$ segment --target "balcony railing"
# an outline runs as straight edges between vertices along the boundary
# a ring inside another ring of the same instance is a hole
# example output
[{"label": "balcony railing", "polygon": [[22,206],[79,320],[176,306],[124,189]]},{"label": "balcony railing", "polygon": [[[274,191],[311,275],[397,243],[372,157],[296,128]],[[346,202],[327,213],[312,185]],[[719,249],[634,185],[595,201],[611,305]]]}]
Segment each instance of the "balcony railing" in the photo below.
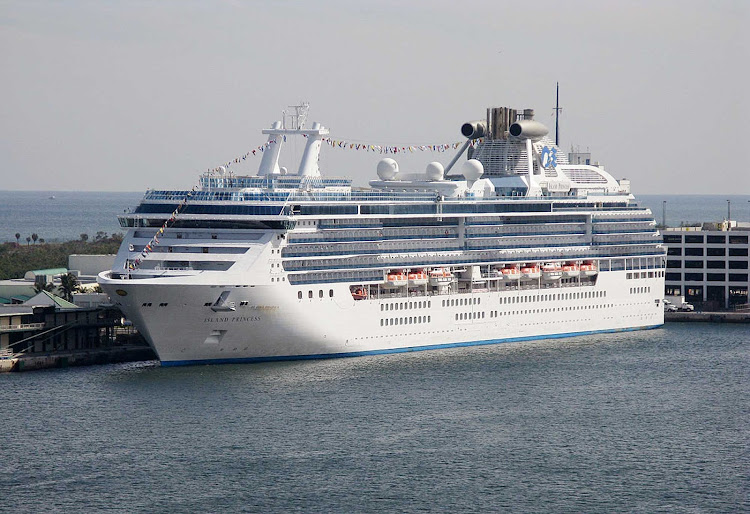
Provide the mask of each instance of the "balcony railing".
[{"label": "balcony railing", "polygon": [[46,324],[43,322],[39,323],[29,323],[25,324],[5,325],[0,325],[0,333],[5,332],[12,332],[25,331],[40,330],[44,328]]}]

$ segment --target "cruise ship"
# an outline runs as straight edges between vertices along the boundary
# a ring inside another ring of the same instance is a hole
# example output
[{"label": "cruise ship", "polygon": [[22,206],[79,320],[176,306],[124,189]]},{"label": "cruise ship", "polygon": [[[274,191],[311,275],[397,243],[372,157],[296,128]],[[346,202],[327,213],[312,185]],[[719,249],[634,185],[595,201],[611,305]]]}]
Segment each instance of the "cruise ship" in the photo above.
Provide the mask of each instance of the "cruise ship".
[{"label": "cruise ship", "polygon": [[[530,109],[488,108],[485,119],[465,123],[459,128],[465,141],[449,164],[427,162],[424,171],[401,171],[397,161],[387,156],[378,162],[368,189],[353,188],[351,179],[321,175],[318,162],[322,144],[331,143],[328,129],[316,122],[306,127],[306,105],[262,131],[268,137],[256,176],[238,176],[223,166],[199,176],[199,184],[191,190],[148,190],[136,209],[119,217],[120,225],[128,230],[111,270],[99,274],[99,284],[153,347],[163,365],[180,365],[357,356],[653,328],[663,324],[663,300],[666,251],[650,210],[636,203],[627,180],[617,180],[599,165],[571,163]],[[279,158],[290,137],[305,142],[296,173],[279,166]]]}]

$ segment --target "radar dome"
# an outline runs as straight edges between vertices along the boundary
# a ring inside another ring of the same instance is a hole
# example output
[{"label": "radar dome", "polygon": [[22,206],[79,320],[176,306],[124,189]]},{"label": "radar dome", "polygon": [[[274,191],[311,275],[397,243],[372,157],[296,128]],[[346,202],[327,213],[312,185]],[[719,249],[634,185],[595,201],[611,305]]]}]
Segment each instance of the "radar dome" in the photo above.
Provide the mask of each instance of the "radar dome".
[{"label": "radar dome", "polygon": [[399,170],[398,163],[394,159],[388,158],[384,158],[378,163],[377,168],[377,173],[380,179],[385,181],[389,180],[393,180]]},{"label": "radar dome", "polygon": [[219,166],[217,170],[219,174],[224,175],[226,172],[226,167],[222,166]]},{"label": "radar dome", "polygon": [[432,162],[427,165],[426,169],[425,174],[428,180],[433,181],[438,181],[443,180],[444,174],[444,169],[443,165],[439,162]]},{"label": "radar dome", "polygon": [[462,173],[467,181],[475,181],[483,175],[484,171],[483,166],[481,162],[475,159],[469,159],[463,164],[462,169]]},{"label": "radar dome", "polygon": [[287,168],[282,166],[279,170],[279,174],[283,176],[286,175],[287,175],[288,171]]}]

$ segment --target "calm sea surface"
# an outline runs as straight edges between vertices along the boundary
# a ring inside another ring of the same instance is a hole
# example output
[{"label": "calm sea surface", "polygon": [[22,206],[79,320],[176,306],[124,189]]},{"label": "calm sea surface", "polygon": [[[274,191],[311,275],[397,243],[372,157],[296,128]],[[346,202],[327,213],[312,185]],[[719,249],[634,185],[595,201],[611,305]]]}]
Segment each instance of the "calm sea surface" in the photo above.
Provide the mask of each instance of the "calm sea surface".
[{"label": "calm sea surface", "polygon": [[[15,233],[21,233],[21,243],[34,232],[47,241],[65,241],[79,239],[81,233],[86,233],[92,238],[99,230],[110,234],[124,231],[119,227],[116,216],[126,209],[135,207],[143,196],[142,192],[61,192],[25,191],[19,192],[0,191],[0,242],[15,241]],[[637,195],[640,202],[654,211],[657,222],[661,223],[663,202],[666,201],[666,217],[668,226],[678,226],[683,222],[720,221],[727,216],[727,198],[731,201],[732,218],[741,221],[750,221],[750,195]]]},{"label": "calm sea surface", "polygon": [[672,324],[650,331],[335,360],[173,368],[143,363],[64,369],[0,375],[3,402],[0,510],[19,512],[86,512],[104,510],[127,512],[415,512],[750,512],[750,341],[746,325]]}]

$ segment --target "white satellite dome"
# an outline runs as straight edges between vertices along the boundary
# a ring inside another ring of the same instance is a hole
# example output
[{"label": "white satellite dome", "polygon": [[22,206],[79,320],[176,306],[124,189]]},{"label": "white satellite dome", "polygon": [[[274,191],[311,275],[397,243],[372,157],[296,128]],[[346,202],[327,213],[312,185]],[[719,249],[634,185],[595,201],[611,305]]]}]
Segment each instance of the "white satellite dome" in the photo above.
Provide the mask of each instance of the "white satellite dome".
[{"label": "white satellite dome", "polygon": [[394,179],[399,170],[398,163],[394,159],[388,158],[384,158],[378,163],[377,168],[377,173],[380,179],[386,181]]},{"label": "white satellite dome", "polygon": [[226,172],[226,167],[222,166],[219,166],[217,170],[220,175],[224,175]]},{"label": "white satellite dome", "polygon": [[438,181],[443,180],[444,174],[444,169],[443,165],[439,162],[430,162],[426,168],[425,174],[428,180],[433,181]]},{"label": "white satellite dome", "polygon": [[462,169],[462,173],[465,179],[472,182],[477,180],[483,175],[484,171],[483,166],[481,162],[475,159],[469,159],[463,164]]}]

